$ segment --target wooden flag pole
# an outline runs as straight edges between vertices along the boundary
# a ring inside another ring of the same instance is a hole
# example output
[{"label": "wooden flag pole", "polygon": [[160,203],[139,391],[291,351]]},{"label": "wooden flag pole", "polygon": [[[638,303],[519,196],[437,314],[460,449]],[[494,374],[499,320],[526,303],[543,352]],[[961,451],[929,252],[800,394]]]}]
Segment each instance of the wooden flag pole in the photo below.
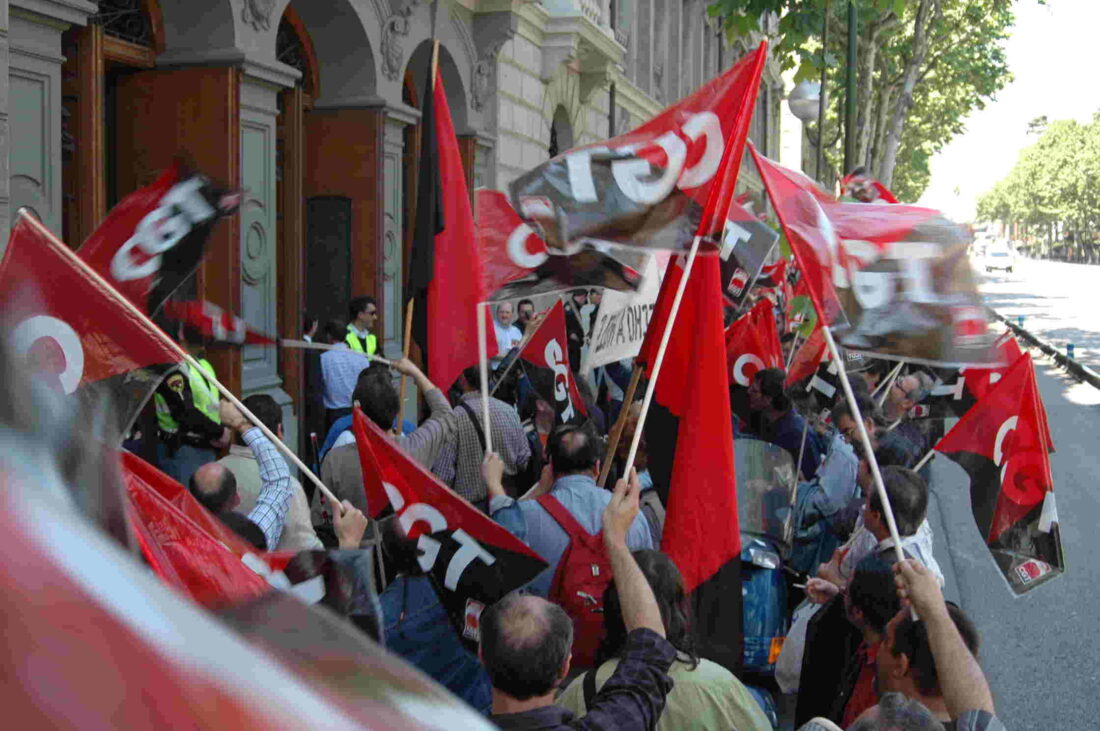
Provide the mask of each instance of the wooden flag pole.
[{"label": "wooden flag pole", "polygon": [[669,314],[647,386],[636,428],[623,472],[624,479],[628,477],[633,467],[646,419],[671,335],[673,327],[703,236],[695,235]]},{"label": "wooden flag pole", "polygon": [[797,464],[795,465],[793,482],[788,507],[788,514],[784,528],[784,537],[789,547],[792,544],[793,536],[793,521],[794,509],[797,502],[797,494],[801,464],[803,458],[810,422],[804,416],[804,425]]},{"label": "wooden flag pole", "polygon": [[912,469],[915,472],[919,472],[935,455],[935,448],[933,448],[925,455],[921,459]]},{"label": "wooden flag pole", "polygon": [[33,216],[20,214],[32,225],[38,229],[56,252],[67,258],[108,295],[144,326],[153,336],[190,366],[203,374],[208,381],[212,382],[226,400],[230,402],[270,440],[325,496],[338,503],[338,499],[304,463],[234,395],[219,381],[203,369],[195,359],[152,322],[150,318],[59,240]]},{"label": "wooden flag pole", "polygon": [[385,358],[342,348],[338,345],[334,345],[291,339],[281,339],[280,346],[287,348],[292,348],[324,351],[335,350],[341,350],[362,357],[367,360],[373,362],[378,362],[388,366],[392,366],[393,362]]},{"label": "wooden flag pole", "polygon": [[[410,299],[407,304],[405,314],[404,340],[403,347],[403,358],[407,359],[410,351],[412,326],[415,303],[415,299]],[[402,412],[406,403],[406,387],[407,375],[402,372],[398,391],[401,403]]]},{"label": "wooden flag pole", "polygon": [[862,415],[859,410],[846,369],[842,365],[844,361],[840,357],[839,350],[829,327],[826,324],[823,328],[824,335],[834,361],[842,366],[838,368],[838,374],[859,433],[886,519],[890,535],[894,543],[895,552],[899,561],[905,558],[893,511],[884,484],[880,469]]},{"label": "wooden flag pole", "polygon": [[609,438],[608,446],[597,483],[599,487],[604,487],[608,478],[613,458],[618,446],[631,407],[633,403],[635,393],[643,371],[641,365],[635,362],[633,366],[632,375],[626,392],[624,396],[623,405]]},{"label": "wooden flag pole", "polygon": [[[491,396],[495,393],[497,389],[514,367],[519,360],[519,355],[544,322],[547,312],[540,313],[527,324],[523,337],[520,342],[516,347],[517,352],[517,356],[510,361],[503,372],[498,376],[489,394]],[[486,303],[486,307],[490,307],[490,303]]]},{"label": "wooden flag pole", "polygon": [[485,439],[486,454],[493,452],[491,425],[489,407],[488,375],[487,336],[486,319],[488,315],[488,303],[478,303],[476,307],[478,327],[478,342],[481,398],[482,406],[482,422]]},{"label": "wooden flag pole", "polygon": [[798,339],[800,334],[796,331],[793,339],[791,348],[785,366],[785,370],[789,371],[799,347]]},{"label": "wooden flag pole", "polygon": [[871,396],[879,396],[875,402],[877,407],[881,409],[889,395],[890,389],[899,375],[901,370],[904,366],[904,362],[899,362],[890,373],[887,378]]}]

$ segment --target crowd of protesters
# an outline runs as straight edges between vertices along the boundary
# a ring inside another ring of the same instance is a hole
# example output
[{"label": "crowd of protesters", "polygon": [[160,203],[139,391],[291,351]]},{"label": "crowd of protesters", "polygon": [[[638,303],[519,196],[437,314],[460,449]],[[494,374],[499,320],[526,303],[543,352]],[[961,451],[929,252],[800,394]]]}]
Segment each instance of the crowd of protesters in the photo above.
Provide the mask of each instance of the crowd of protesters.
[{"label": "crowd of protesters", "polygon": [[[185,365],[159,388],[155,404],[158,466],[186,485],[201,504],[257,548],[297,551],[323,548],[388,548],[387,528],[367,529],[368,506],[351,415],[353,403],[412,458],[530,547],[549,564],[529,585],[487,608],[480,620],[480,650],[476,657],[459,642],[430,583],[396,548],[384,567],[366,569],[379,595],[380,639],[504,728],[771,728],[766,708],[730,670],[707,658],[708,648],[699,644],[677,565],[660,552],[664,514],[660,477],[648,468],[650,433],[643,434],[633,472],[621,474],[640,408],[623,402],[630,360],[577,374],[600,294],[579,289],[565,296],[568,350],[589,418],[582,424],[556,424],[554,410],[511,363],[528,330],[539,325],[532,300],[497,305],[494,315],[498,347],[488,400],[492,450],[487,456],[479,368],[469,368],[452,384],[435,384],[409,359],[375,363],[377,303],[367,296],[350,302],[347,322],[306,320],[304,338],[330,347],[307,352],[309,458],[339,503],[294,480],[270,441],[236,409],[219,399],[202,374]],[[888,362],[854,359],[847,362],[856,402],[826,400],[805,383],[788,386],[784,369],[760,369],[747,388],[730,387],[735,438],[767,441],[787,451],[801,476],[789,564],[808,578],[777,668],[778,687],[796,698],[795,722],[803,728],[914,729],[999,728],[988,687],[977,663],[978,631],[959,607],[944,601],[927,513],[929,496],[927,479],[913,470],[933,441],[907,414],[930,394],[932,378],[919,370],[892,374]],[[558,586],[571,554],[582,542],[610,572],[597,583],[598,627],[581,620]],[[859,432],[858,418],[868,430],[906,558],[899,562]],[[270,396],[251,396],[244,405],[281,439],[283,410]],[[398,377],[412,379],[421,400],[419,424],[405,422]],[[624,426],[605,489],[598,481],[607,453],[608,433],[621,413]],[[196,358],[203,356],[201,339],[183,328],[180,339]]]}]

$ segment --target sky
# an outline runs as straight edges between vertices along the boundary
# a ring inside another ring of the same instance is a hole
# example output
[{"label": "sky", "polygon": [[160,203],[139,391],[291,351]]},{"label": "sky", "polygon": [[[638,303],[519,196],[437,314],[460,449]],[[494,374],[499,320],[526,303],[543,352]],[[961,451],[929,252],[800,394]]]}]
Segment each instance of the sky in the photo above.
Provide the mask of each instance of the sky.
[{"label": "sky", "polygon": [[985,108],[972,114],[966,122],[966,129],[933,158],[931,183],[918,203],[944,211],[953,220],[973,221],[977,199],[1011,171],[1021,150],[1034,142],[1036,137],[1027,135],[1027,122],[1044,114],[1050,119],[1076,119],[1081,122],[1089,122],[1094,112],[1100,111],[1100,84],[1097,80],[1097,61],[1100,44],[1100,0],[1048,0],[1045,6],[1034,0],[1016,0],[1016,24],[1006,45],[1008,63],[1015,78]]}]

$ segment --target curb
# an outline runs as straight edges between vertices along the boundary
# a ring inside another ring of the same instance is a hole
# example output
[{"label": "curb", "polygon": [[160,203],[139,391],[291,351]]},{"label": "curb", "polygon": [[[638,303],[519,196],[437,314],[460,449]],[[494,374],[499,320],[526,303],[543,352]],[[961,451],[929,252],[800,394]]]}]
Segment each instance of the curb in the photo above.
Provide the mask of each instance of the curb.
[{"label": "curb", "polygon": [[1036,347],[1052,358],[1060,365],[1066,368],[1069,373],[1082,382],[1087,383],[1095,388],[1100,389],[1100,375],[1075,359],[1070,359],[1051,345],[1008,319],[991,308],[986,307],[990,314],[1003,323],[1019,337]]}]

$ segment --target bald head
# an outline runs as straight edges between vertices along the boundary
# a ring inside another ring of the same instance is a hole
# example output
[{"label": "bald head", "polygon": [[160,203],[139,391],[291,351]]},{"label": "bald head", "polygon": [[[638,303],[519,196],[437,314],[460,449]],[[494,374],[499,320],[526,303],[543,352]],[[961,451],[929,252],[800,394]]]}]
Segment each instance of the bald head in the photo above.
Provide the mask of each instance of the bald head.
[{"label": "bald head", "polygon": [[518,700],[523,700],[546,695],[555,689],[567,673],[573,636],[572,622],[561,607],[537,596],[520,594],[513,592],[485,610],[481,617],[480,628],[480,655],[494,688]]},{"label": "bald head", "polygon": [[189,483],[189,490],[199,503],[215,514],[231,511],[239,504],[239,498],[235,478],[232,472],[223,465],[216,462],[212,462],[200,466],[193,474]]}]

